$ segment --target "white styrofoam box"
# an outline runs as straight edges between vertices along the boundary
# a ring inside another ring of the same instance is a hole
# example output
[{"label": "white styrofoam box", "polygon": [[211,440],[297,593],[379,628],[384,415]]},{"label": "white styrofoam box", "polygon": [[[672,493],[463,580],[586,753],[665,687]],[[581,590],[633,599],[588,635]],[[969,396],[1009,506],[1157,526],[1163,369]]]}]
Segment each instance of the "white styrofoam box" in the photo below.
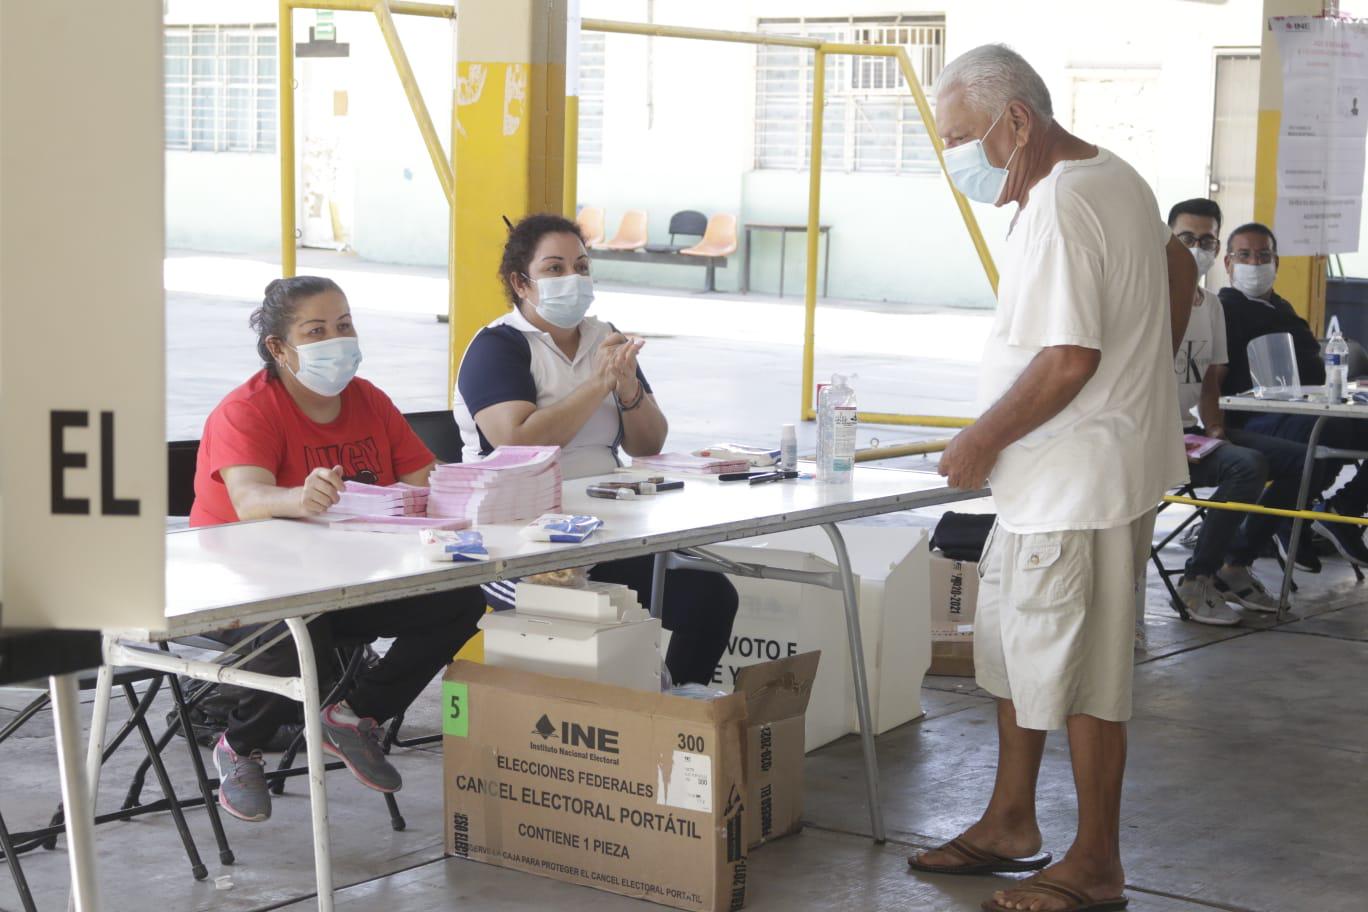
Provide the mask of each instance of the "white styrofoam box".
[{"label": "white styrofoam box", "polygon": [[621,623],[603,624],[540,617],[510,612],[488,613],[478,623],[484,633],[484,661],[488,664],[543,674],[562,676],[655,692],[660,690],[660,621],[650,617],[644,609],[634,609]]},{"label": "white styrofoam box", "polygon": [[[847,734],[846,701],[851,678],[841,594],[837,591],[796,583],[751,579],[731,576],[741,599],[731,638],[713,682],[722,689],[732,690],[738,669],[757,663],[816,649],[823,651],[805,719],[805,747],[809,751]],[[765,547],[766,542],[747,540],[707,549],[727,559],[809,572],[833,572],[835,565],[804,551]]]},{"label": "white styrofoam box", "polygon": [[[920,688],[930,661],[930,624],[928,551],[925,530],[909,527],[841,525],[856,577],[864,655],[869,684],[874,732],[881,733],[922,715]],[[723,661],[725,684],[731,685],[731,669],[767,659],[775,650],[784,655],[821,648],[823,654],[808,713],[807,750],[859,729],[852,684],[842,596],[836,591],[790,583],[732,578],[743,598],[729,651]],[[794,569],[836,570],[835,557],[830,541],[821,529],[804,529],[713,548],[731,559]],[[765,651],[763,655],[742,637],[761,638]]]},{"label": "white styrofoam box", "polygon": [[591,581],[578,587],[567,587],[518,582],[515,588],[516,611],[525,614],[585,621],[613,623],[622,620],[629,610],[642,609],[636,593],[625,585]]}]

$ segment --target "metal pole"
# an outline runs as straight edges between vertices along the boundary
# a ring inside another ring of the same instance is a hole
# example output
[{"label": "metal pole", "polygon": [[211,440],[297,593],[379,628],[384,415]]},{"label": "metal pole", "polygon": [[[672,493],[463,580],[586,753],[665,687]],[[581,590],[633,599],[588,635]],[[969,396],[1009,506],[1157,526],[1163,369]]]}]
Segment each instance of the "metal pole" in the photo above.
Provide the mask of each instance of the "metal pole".
[{"label": "metal pole", "polygon": [[710,41],[816,49],[822,46],[821,40],[755,33],[691,28],[586,18],[582,20],[582,28],[587,31],[659,37],[691,39]]},{"label": "metal pole", "polygon": [[858,719],[860,726],[872,835],[875,842],[884,844],[886,836],[880,797],[880,785],[862,637],[859,618],[859,607],[853,572],[849,556],[843,537],[835,524],[824,524],[822,528],[831,540],[840,573],[851,657]]},{"label": "metal pole", "polygon": [[288,0],[280,0],[278,28],[278,101],[280,113],[278,142],[280,162],[281,223],[281,274],[287,277],[296,275],[296,206],[295,161],[294,61],[293,4]]},{"label": "metal pole", "polygon": [[[457,346],[460,329],[456,318],[457,302],[457,209],[453,196],[448,211],[448,380],[447,384],[448,408],[454,406],[455,388],[459,364]],[[453,19],[452,30],[451,112],[449,140],[450,168],[454,181],[457,165],[457,138],[459,130],[459,119],[456,24]]]},{"label": "metal pole", "polygon": [[945,168],[943,159],[944,145],[936,128],[934,116],[905,49],[899,47],[894,49],[900,68],[911,92],[940,164],[942,173],[951,191],[971,240],[977,252],[986,275],[995,294],[998,286],[998,274],[994,261],[967,199],[958,191]]},{"label": "metal pole", "polygon": [[381,0],[374,5],[374,13],[397,70],[401,82],[445,196],[449,203],[454,207],[454,188],[453,169],[442,146],[416,80],[409,61],[398,35],[386,0]]},{"label": "metal pole", "polygon": [[72,905],[76,912],[97,912],[98,900],[93,831],[94,825],[94,806],[90,803],[88,790],[83,780],[80,752],[79,694],[76,674],[49,677],[49,685],[53,708],[54,726],[69,854]]},{"label": "metal pole", "polygon": [[315,656],[306,618],[288,618],[286,623],[294,639],[299,660],[307,757],[319,912],[333,912],[334,904],[326,787],[325,779],[326,759],[323,755],[319,682]]},{"label": "metal pole", "polygon": [[810,146],[808,208],[806,241],[807,251],[805,293],[805,312],[800,413],[803,420],[809,420],[815,417],[813,409],[814,380],[817,249],[820,207],[826,54],[820,47],[814,51],[813,72],[813,100],[810,131]]},{"label": "metal pole", "polygon": [[562,214],[573,221],[577,213],[578,130],[579,122],[579,66],[581,25],[580,0],[569,0],[567,8],[567,27],[566,56],[563,191]]},{"label": "metal pole", "polygon": [[[1297,516],[1292,522],[1283,580],[1276,617],[1277,622],[1285,619],[1289,604],[1297,553],[1299,548],[1304,520]],[[1297,512],[1306,511],[1315,464],[1315,451],[1328,417],[1323,415],[1316,419],[1308,439],[1304,467],[1297,500]]]}]

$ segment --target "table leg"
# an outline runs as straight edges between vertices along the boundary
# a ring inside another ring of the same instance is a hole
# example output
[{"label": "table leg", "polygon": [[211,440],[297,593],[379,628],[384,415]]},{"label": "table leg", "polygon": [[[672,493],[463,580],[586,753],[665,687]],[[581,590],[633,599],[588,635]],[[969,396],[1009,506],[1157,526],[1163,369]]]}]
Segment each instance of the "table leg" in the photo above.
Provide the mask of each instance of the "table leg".
[{"label": "table leg", "polygon": [[[1302,529],[1304,522],[1302,518],[1293,518],[1288,551],[1276,620],[1281,621],[1286,618],[1289,606],[1296,556],[1300,544]],[[1315,452],[1328,416],[1321,416],[1316,420],[1309,437],[1301,482],[1296,507],[1299,512],[1305,510],[1309,499],[1311,483],[1315,467]]]},{"label": "table leg", "polygon": [[80,748],[79,697],[77,674],[50,677],[49,681],[69,855],[72,905],[77,912],[94,912],[98,907],[94,846],[94,808],[78,757]]},{"label": "table leg", "polygon": [[876,843],[885,843],[886,837],[880,794],[880,786],[868,687],[859,617],[859,609],[854,577],[846,544],[837,526],[829,523],[822,526],[832,543],[840,573],[850,649],[858,718],[860,726],[872,835]]},{"label": "table leg", "polygon": [[111,700],[113,667],[110,663],[105,662],[98,668],[94,702],[92,708],[92,718],[86,757],[86,779],[90,805],[93,809],[97,804],[103,756],[105,745],[110,704]]},{"label": "table leg", "polygon": [[824,298],[829,297],[829,272],[830,252],[831,244],[829,231],[823,233],[825,237],[823,277],[823,290],[822,294]]},{"label": "table leg", "polygon": [[751,251],[752,235],[752,231],[748,226],[744,231],[745,249],[743,252],[743,266],[741,280],[741,292],[745,294],[749,293],[750,285]]},{"label": "table leg", "polygon": [[319,680],[314,653],[305,618],[288,618],[286,623],[294,639],[299,659],[312,819],[319,912],[333,912],[334,904],[325,774],[326,761],[323,753],[320,712]]},{"label": "table leg", "polygon": [[784,295],[784,287],[785,267],[786,245],[787,231],[779,230],[780,238],[780,252],[779,283],[778,295],[781,300]]},{"label": "table leg", "polygon": [[668,568],[669,555],[665,552],[653,554],[653,566],[652,587],[650,595],[649,610],[651,617],[659,619],[663,617],[663,604],[665,579]]}]

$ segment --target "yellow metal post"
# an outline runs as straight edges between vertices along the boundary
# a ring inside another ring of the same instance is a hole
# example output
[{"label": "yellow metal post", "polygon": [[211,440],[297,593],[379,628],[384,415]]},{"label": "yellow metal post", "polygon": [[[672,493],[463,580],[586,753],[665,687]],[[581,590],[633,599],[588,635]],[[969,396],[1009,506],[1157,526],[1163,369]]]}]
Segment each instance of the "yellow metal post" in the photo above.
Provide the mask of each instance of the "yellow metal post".
[{"label": "yellow metal post", "polygon": [[[1266,27],[1267,19],[1274,16],[1319,15],[1325,10],[1322,0],[1263,0],[1263,35],[1261,48],[1255,179],[1254,219],[1278,231],[1278,226],[1274,224],[1277,198],[1277,160],[1283,96],[1281,55],[1275,34]],[[1303,316],[1317,333],[1322,332],[1324,321],[1326,264],[1324,256],[1281,257],[1275,289]]]},{"label": "yellow metal post", "polygon": [[453,218],[455,297],[450,318],[451,382],[465,348],[480,328],[507,310],[502,288],[496,273],[506,235],[500,216],[515,221],[532,212],[559,212],[564,206],[566,0],[462,0],[457,38],[456,124],[454,141],[456,198],[460,200]]},{"label": "yellow metal post", "polygon": [[806,245],[805,313],[801,402],[801,415],[805,421],[815,416],[814,407],[815,316],[816,312],[818,252],[825,92],[826,54],[822,49],[814,51],[813,68],[813,99],[810,130],[809,187]]},{"label": "yellow metal post", "polygon": [[278,102],[280,114],[278,134],[281,201],[281,274],[288,277],[296,274],[296,202],[294,134],[295,129],[293,84],[294,74],[293,4],[288,0],[281,0],[279,7],[278,36]]},{"label": "yellow metal post", "polygon": [[452,170],[420,91],[409,61],[398,35],[387,2],[380,0],[374,4],[374,12],[386,44],[389,50],[439,181],[447,200],[454,205],[454,182]]},{"label": "yellow metal post", "polygon": [[579,88],[579,62],[581,25],[580,0],[568,0],[567,9],[565,84],[564,160],[562,215],[573,220],[577,214],[578,192],[577,188],[578,166]]}]

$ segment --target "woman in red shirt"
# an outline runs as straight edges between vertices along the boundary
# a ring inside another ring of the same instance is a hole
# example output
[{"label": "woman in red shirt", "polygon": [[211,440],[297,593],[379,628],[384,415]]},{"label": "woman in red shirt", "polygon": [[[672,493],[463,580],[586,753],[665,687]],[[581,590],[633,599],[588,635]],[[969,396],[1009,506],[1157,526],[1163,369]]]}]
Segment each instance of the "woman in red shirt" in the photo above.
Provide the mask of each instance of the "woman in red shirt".
[{"label": "woman in red shirt", "polygon": [[[436,460],[388,397],[371,383],[354,376],[362,358],[347,300],[333,280],[302,275],[270,282],[261,306],[250,316],[264,368],[227,396],[208,417],[199,450],[191,526],[204,526],[244,520],[319,515],[337,502],[346,479],[387,486],[399,482],[425,486]],[[381,722],[403,712],[475,632],[486,602],[478,589],[462,589],[322,614],[309,625],[321,677],[328,675],[333,642],[395,638],[381,662],[359,675],[347,698],[322,709],[324,750],[342,760],[364,785],[386,792],[398,790],[402,779],[380,750]],[[213,754],[222,781],[219,802],[231,815],[253,822],[270,817],[270,803],[261,751],[282,724],[297,720],[297,703],[282,696],[254,691],[238,703]],[[284,677],[298,674],[297,650],[288,637],[248,664],[250,669]],[[234,643],[252,636],[263,643],[279,633],[279,624],[262,628],[226,631],[219,637]]]}]

